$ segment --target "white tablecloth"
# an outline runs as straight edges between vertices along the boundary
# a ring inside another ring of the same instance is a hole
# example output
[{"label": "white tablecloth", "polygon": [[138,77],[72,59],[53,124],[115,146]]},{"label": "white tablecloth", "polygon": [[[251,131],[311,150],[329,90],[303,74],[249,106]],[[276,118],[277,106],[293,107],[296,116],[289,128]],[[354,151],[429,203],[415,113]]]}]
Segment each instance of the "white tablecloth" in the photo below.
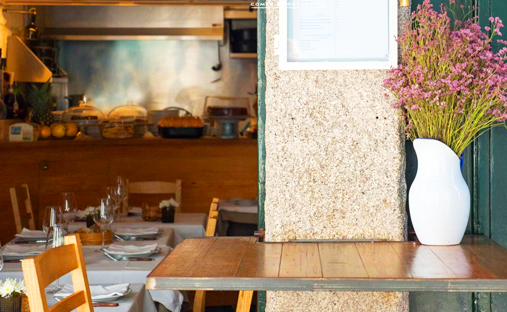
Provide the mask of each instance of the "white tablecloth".
[{"label": "white tablecloth", "polygon": [[[155,261],[113,261],[106,257],[100,250],[100,246],[83,246],[83,254],[86,265],[89,284],[115,284],[119,283],[144,284],[147,276],[169,253],[173,247],[180,243],[186,237],[203,237],[205,232],[205,214],[180,214],[176,219],[176,224],[166,224],[159,222],[145,222],[139,217],[126,217],[123,222],[113,224],[113,231],[116,227],[127,226],[142,226],[146,227],[157,226],[162,232],[156,241],[142,241],[114,242],[121,244],[132,244],[137,245],[158,243],[162,250],[161,254],[152,256]],[[154,297],[159,298],[158,302],[162,303],[169,310],[179,312],[183,301],[183,295],[178,291],[164,291],[163,295],[157,292]],[[106,308],[111,312],[122,311],[143,311],[150,312],[152,307],[155,312],[155,306],[149,294],[144,295],[144,291],[137,294],[139,298],[130,306],[126,304],[121,310],[113,310],[113,308]],[[4,267],[0,273],[0,280],[11,278],[23,279],[21,263],[4,263]],[[76,222],[68,226],[71,232],[80,228],[84,224]],[[60,278],[60,283],[71,283],[70,274]],[[146,306],[151,304],[151,308],[147,310]]]},{"label": "white tablecloth", "polygon": [[[182,242],[183,239],[190,238],[203,237],[205,234],[205,230],[207,222],[207,216],[202,213],[181,213],[175,215],[175,223],[168,223],[145,221],[140,217],[122,217],[121,222],[113,222],[111,229],[115,229],[121,227],[149,227],[156,226],[162,229],[174,229],[175,232],[174,241],[170,242],[169,246],[175,246]],[[73,232],[86,225],[82,222],[74,222],[69,225],[69,231]]]},{"label": "white tablecloth", "polygon": [[[98,307],[94,308],[94,312],[157,312],[155,305],[150,296],[145,289],[145,285],[141,284],[131,284],[130,287],[133,292],[126,296],[115,301],[113,301],[119,303],[119,307]],[[46,297],[49,305],[51,306],[57,303],[52,294],[50,293],[46,293]]]}]

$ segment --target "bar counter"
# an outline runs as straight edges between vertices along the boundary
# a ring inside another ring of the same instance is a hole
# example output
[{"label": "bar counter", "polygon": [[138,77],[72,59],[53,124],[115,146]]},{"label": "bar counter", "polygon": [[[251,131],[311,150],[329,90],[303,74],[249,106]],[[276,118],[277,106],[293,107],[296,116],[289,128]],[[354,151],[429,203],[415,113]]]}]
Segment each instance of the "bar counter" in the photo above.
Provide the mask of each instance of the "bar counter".
[{"label": "bar counter", "polygon": [[[257,194],[257,140],[251,139],[226,140],[210,138],[191,140],[170,140],[157,138],[153,139],[109,140],[53,140],[17,143],[0,142],[0,210],[2,214],[0,240],[5,241],[12,239],[15,232],[14,220],[8,188],[28,183],[36,221],[41,224],[44,206],[57,205],[60,192],[75,192],[80,209],[96,204],[97,199],[101,197],[104,187],[113,183],[119,174],[132,181],[169,181],[182,180],[182,212],[200,212],[207,213],[212,198],[255,198]],[[22,203],[24,194],[18,195],[18,201]],[[24,205],[20,203],[20,209],[24,212]]]}]

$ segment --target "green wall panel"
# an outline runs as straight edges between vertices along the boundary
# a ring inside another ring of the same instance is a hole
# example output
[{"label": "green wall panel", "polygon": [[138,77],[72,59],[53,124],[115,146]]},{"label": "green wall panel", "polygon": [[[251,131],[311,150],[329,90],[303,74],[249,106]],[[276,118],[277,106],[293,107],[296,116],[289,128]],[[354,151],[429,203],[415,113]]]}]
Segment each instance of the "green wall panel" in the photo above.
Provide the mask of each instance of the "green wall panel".
[{"label": "green wall panel", "polygon": [[415,295],[410,294],[410,311],[429,312],[459,312],[473,312],[473,296],[469,293],[444,293],[422,292]]}]

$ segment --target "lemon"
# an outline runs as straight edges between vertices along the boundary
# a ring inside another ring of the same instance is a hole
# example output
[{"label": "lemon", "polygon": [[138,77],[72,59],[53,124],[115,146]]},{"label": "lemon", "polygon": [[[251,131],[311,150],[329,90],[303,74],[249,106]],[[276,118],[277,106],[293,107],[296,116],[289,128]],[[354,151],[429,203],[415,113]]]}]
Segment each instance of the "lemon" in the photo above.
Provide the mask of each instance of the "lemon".
[{"label": "lemon", "polygon": [[78,131],[78,127],[76,123],[72,122],[68,122],[67,124],[66,122],[66,136],[69,137],[74,137],[77,135]]},{"label": "lemon", "polygon": [[45,126],[45,125],[41,127],[40,136],[41,134],[42,139],[46,139],[50,137],[52,133],[51,128],[47,126]]},{"label": "lemon", "polygon": [[64,124],[55,124],[52,129],[52,133],[53,137],[58,138],[63,138],[66,134],[66,128]]}]

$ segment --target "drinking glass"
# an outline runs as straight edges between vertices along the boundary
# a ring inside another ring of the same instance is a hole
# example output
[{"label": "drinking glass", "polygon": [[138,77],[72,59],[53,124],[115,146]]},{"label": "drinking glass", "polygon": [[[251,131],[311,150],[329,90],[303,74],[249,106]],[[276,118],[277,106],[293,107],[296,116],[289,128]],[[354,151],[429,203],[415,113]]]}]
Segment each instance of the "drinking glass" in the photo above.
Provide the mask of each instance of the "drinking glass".
[{"label": "drinking glass", "polygon": [[120,221],[120,215],[118,208],[119,208],[117,192],[117,188],[112,186],[104,188],[105,198],[109,199],[113,207],[113,211],[115,215],[115,221]]},{"label": "drinking glass", "polygon": [[1,247],[1,241],[0,243],[0,272],[3,268],[4,261],[3,256],[3,255]]},{"label": "drinking glass", "polygon": [[[59,247],[64,245],[65,230],[63,225],[61,224],[56,224],[50,227],[49,226],[48,237],[48,241],[47,239],[45,250],[50,250],[48,249]],[[62,287],[60,287],[60,279],[58,278],[55,282],[55,287],[51,292],[55,293],[62,289]]]},{"label": "drinking glass", "polygon": [[65,230],[68,232],[68,226],[69,222],[75,219],[77,215],[77,205],[75,197],[75,194],[72,192],[61,193],[61,195],[62,217]]},{"label": "drinking glass", "polygon": [[93,217],[96,224],[100,227],[102,235],[102,250],[105,249],[105,228],[113,222],[114,216],[114,210],[110,200],[105,198],[99,200],[99,206],[95,210]]},{"label": "drinking glass", "polygon": [[114,197],[115,202],[118,206],[119,210],[119,216],[123,213],[126,208],[125,203],[127,199],[128,191],[128,183],[126,179],[124,179],[120,176],[118,176],[116,180],[116,184],[114,187]]}]

